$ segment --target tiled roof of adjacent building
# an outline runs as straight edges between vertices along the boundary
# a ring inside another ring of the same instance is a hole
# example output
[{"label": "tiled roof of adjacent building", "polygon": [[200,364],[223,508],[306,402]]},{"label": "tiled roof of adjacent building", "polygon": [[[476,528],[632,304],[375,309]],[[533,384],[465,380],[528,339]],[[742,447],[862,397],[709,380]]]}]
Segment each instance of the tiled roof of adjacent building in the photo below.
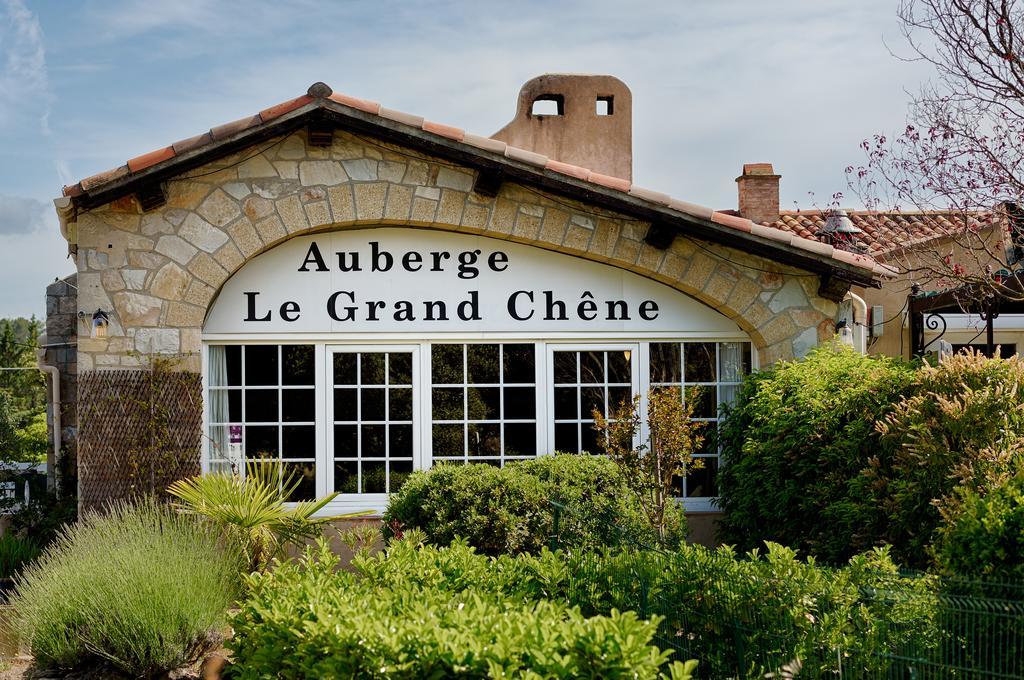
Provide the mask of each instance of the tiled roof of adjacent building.
[{"label": "tiled roof of adjacent building", "polygon": [[550,172],[624,194],[655,207],[713,223],[721,227],[748,235],[768,249],[789,246],[803,252],[805,257],[832,262],[864,272],[869,276],[890,276],[895,270],[864,255],[848,252],[811,238],[794,228],[772,228],[724,211],[717,211],[632,184],[629,180],[605,175],[559,161],[528,150],[511,146],[491,138],[473,134],[456,127],[427,120],[419,116],[387,108],[378,103],[334,92],[329,86],[319,82],[311,86],[305,95],[274,105],[255,114],[211,129],[195,136],[129,159],[124,165],[85,178],[64,188],[62,193],[73,201],[113,185],[119,185],[142,173],[175,165],[177,161],[194,156],[203,149],[228,140],[237,140],[247,132],[259,130],[290,114],[342,107],[378,117],[383,125],[407,126],[434,136],[472,147],[476,155],[492,154],[533,167],[539,173]]},{"label": "tiled roof of adjacent building", "polygon": [[[947,236],[969,229],[980,229],[991,225],[997,215],[991,211],[975,212],[953,211],[910,211],[890,212],[845,210],[846,215],[862,233],[856,235],[856,240],[865,247],[868,254],[877,257],[930,240]],[[763,224],[804,239],[821,241],[820,233],[828,216],[827,211],[817,210],[780,211],[780,220]]]}]

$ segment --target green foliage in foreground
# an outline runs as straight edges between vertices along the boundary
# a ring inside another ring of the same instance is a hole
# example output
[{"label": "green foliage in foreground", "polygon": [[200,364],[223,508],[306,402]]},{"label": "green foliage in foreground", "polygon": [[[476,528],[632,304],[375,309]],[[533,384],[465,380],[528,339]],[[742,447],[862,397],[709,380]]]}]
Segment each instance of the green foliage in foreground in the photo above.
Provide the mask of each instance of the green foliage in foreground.
[{"label": "green foliage in foreground", "polygon": [[285,546],[317,538],[322,534],[324,524],[339,518],[314,516],[338,495],[333,493],[315,501],[304,501],[292,504],[285,503],[302,480],[294,477],[282,478],[281,465],[252,463],[247,467],[245,476],[231,473],[213,473],[176,481],[168,489],[168,493],[180,501],[177,507],[186,513],[207,518],[231,541],[240,547],[249,563],[249,570],[265,569],[271,559],[281,555]]},{"label": "green foliage in foreground", "polygon": [[21,571],[23,567],[39,556],[40,549],[36,542],[30,539],[18,537],[12,533],[5,533],[0,538],[0,578],[11,578]]},{"label": "green foliage in foreground", "polygon": [[[741,559],[727,549],[714,550],[687,545],[674,552],[614,550],[598,553],[575,551],[491,558],[477,554],[462,542],[447,547],[417,546],[410,540],[392,543],[385,553],[357,556],[351,564],[365,581],[383,590],[404,584],[431,591],[462,592],[466,590],[520,602],[557,601],[579,606],[584,615],[602,615],[617,611],[635,611],[642,617],[658,617],[659,627],[655,642],[664,649],[682,650],[682,658],[699,658],[704,677],[733,677],[736,673],[738,636],[753,677],[799,659],[807,675],[843,673],[875,673],[887,668],[887,658],[912,650],[916,655],[928,652],[938,643],[933,579],[901,578],[884,550],[854,557],[844,569],[827,569],[798,559],[792,550],[770,544],[766,553],[752,553]],[[863,595],[876,592],[888,593],[884,598]]]},{"label": "green foliage in foreground", "polygon": [[947,574],[973,574],[987,578],[1011,579],[1024,584],[1024,465],[1014,475],[983,494],[974,489],[961,489],[958,500],[959,510],[952,523],[940,527],[934,549],[935,559],[940,569]]},{"label": "green foliage in foreground", "polygon": [[136,505],[116,505],[106,515],[90,515],[64,529],[37,561],[20,575],[12,602],[18,627],[40,666],[66,669],[91,668],[105,662],[134,677],[147,677],[190,663],[211,646],[215,646],[225,625],[226,613],[240,593],[241,556],[221,544],[209,526],[148,499]]},{"label": "green foliage in foreground", "polygon": [[[236,636],[228,642],[236,662],[231,676],[245,680],[271,677],[285,679],[341,677],[377,678],[506,677],[563,678],[690,678],[695,664],[667,663],[668,655],[650,644],[658,621],[642,621],[632,612],[587,617],[562,603],[505,596],[496,588],[477,589],[465,582],[457,588],[434,587],[377,567],[394,559],[407,576],[423,574],[416,567],[431,568],[436,549],[427,549],[421,561],[416,548],[407,542],[397,542],[390,557],[361,561],[356,573],[337,572],[337,559],[322,543],[318,551],[310,549],[302,561],[249,577],[250,594],[232,621]],[[455,548],[464,559],[489,562],[463,546]]]},{"label": "green foliage in foreground", "polygon": [[[554,526],[552,499],[558,499],[567,509],[559,525],[560,540],[564,546],[591,548],[618,544],[625,537],[637,541],[654,542],[655,535],[635,495],[626,485],[620,470],[612,461],[600,456],[560,454],[510,464],[501,469],[481,464],[458,466],[440,464],[427,471],[414,472],[398,492],[391,496],[384,518],[385,537],[390,538],[410,529],[420,529],[432,544],[445,546],[457,538],[465,539],[481,553],[492,555],[540,552],[549,542]],[[681,510],[674,504],[672,526],[682,526]],[[668,542],[674,546],[681,542],[681,534],[668,536]]]}]

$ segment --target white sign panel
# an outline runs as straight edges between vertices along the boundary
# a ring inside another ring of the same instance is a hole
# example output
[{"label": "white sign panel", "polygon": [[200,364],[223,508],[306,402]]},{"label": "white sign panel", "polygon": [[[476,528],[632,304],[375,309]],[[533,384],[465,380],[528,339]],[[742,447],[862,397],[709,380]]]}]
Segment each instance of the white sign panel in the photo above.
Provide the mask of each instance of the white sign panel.
[{"label": "white sign panel", "polygon": [[643,332],[648,331],[738,333],[738,327],[725,316],[666,286],[618,268],[515,243],[462,234],[403,228],[381,228],[333,232],[295,238],[251,260],[224,285],[203,327],[206,333],[424,332],[609,331]]}]

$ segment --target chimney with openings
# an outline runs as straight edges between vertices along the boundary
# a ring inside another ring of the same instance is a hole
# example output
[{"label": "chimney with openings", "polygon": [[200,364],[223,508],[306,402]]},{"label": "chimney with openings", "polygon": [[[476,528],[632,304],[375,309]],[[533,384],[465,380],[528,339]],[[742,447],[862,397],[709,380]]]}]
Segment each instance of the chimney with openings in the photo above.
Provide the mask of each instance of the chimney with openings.
[{"label": "chimney with openings", "polygon": [[740,216],[751,220],[756,223],[771,223],[779,220],[779,187],[780,175],[776,174],[771,163],[752,163],[744,164],[742,175],[736,178],[738,186],[738,208]]},{"label": "chimney with openings", "polygon": [[619,79],[606,75],[547,74],[532,79],[521,87],[515,118],[492,137],[497,140],[544,155],[551,159],[589,169],[595,172],[632,181],[631,92]]}]

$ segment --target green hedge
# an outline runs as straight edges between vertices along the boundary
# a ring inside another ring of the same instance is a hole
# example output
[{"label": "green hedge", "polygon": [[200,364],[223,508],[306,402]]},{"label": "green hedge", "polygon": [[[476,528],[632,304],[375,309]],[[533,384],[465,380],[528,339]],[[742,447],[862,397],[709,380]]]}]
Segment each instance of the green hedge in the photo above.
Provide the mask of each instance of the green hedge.
[{"label": "green hedge", "polygon": [[18,580],[12,603],[21,637],[30,644],[36,662],[44,668],[93,669],[107,663],[133,677],[149,677],[193,662],[204,650],[217,645],[226,623],[226,612],[240,593],[241,556],[221,545],[211,528],[151,500],[134,505],[117,505],[106,515],[88,515],[77,524],[67,526]]},{"label": "green hedge", "polygon": [[[631,491],[625,485],[618,467],[606,457],[560,454],[508,464],[504,469],[480,464],[458,466],[441,464],[429,470],[413,473],[397,494],[392,495],[384,517],[384,534],[388,539],[409,529],[420,529],[434,545],[446,545],[458,538],[464,539],[482,553],[492,555],[507,553],[536,553],[548,545],[554,521],[551,499],[560,500],[568,509],[559,528],[560,540],[563,546],[592,547],[618,544],[623,541],[651,542],[655,537]],[[682,530],[682,514],[680,509],[674,523],[679,530],[669,538],[674,545],[679,543]]]},{"label": "green hedge", "polygon": [[875,507],[865,502],[864,493],[855,489],[855,481],[881,446],[875,423],[889,413],[914,380],[914,368],[895,359],[863,356],[848,348],[823,346],[813,350],[804,360],[782,363],[749,377],[720,428],[723,465],[720,474],[721,539],[744,550],[762,546],[764,541],[774,541],[838,564],[875,544],[875,536],[862,530],[865,525],[874,526]]},{"label": "green hedge", "polygon": [[[388,559],[365,561],[357,574],[337,572],[338,560],[322,543],[318,551],[310,550],[300,562],[287,563],[269,573],[250,576],[250,592],[232,623],[236,635],[229,642],[234,661],[231,676],[245,680],[271,677],[285,679],[343,677],[375,678],[512,677],[563,678],[688,678],[693,667],[667,663],[667,654],[649,644],[658,623],[639,620],[634,613],[611,612],[608,616],[587,617],[561,603],[507,597],[493,589],[477,589],[463,580],[455,587],[441,588],[428,585],[432,551],[421,561],[418,552],[406,543],[393,543],[396,565]],[[367,567],[384,563],[399,570],[392,579],[368,572]],[[461,546],[461,557],[483,566],[487,561]]]}]

